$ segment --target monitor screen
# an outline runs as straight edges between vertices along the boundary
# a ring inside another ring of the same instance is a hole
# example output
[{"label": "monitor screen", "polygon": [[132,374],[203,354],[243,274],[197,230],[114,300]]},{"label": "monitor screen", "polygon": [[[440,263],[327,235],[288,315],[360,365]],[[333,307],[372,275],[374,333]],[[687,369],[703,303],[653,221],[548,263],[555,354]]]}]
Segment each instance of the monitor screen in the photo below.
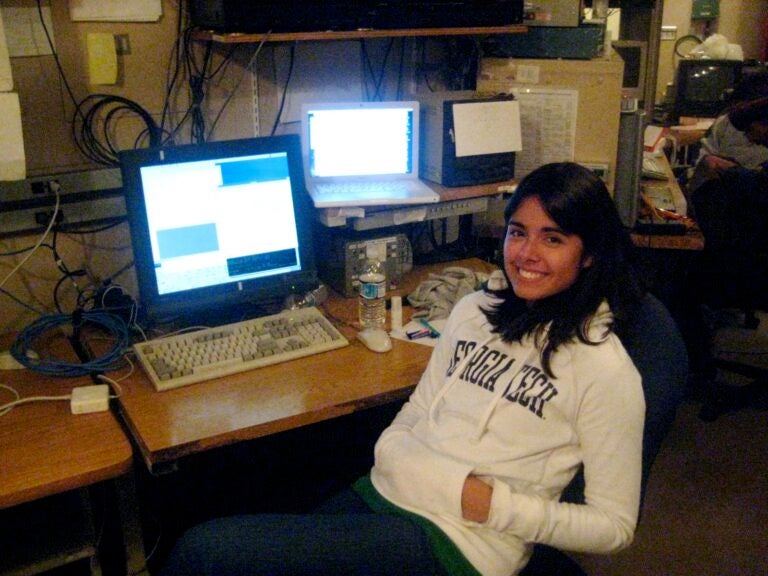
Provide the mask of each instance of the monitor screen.
[{"label": "monitor screen", "polygon": [[121,168],[142,310],[150,320],[161,321],[175,319],[204,324],[221,323],[272,312],[290,292],[307,290],[317,285],[315,262],[311,244],[312,206],[304,187],[300,145],[298,135],[227,141],[166,148],[132,150],[121,153]]},{"label": "monitor screen", "polygon": [[721,60],[697,59],[695,60],[681,60],[678,65],[675,95],[675,117],[676,121],[681,116],[706,117],[716,117],[725,109],[731,92],[741,78],[742,62],[735,60]]}]

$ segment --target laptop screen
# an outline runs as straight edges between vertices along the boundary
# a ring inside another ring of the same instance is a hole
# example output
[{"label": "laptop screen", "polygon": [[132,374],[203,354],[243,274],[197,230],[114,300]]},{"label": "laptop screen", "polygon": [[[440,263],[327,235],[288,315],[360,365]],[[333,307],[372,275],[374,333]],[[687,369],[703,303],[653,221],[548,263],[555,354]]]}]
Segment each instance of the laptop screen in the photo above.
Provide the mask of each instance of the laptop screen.
[{"label": "laptop screen", "polygon": [[359,177],[376,176],[417,176],[418,158],[418,102],[359,102],[358,103],[308,104],[303,106],[304,130],[304,150],[309,178]]}]

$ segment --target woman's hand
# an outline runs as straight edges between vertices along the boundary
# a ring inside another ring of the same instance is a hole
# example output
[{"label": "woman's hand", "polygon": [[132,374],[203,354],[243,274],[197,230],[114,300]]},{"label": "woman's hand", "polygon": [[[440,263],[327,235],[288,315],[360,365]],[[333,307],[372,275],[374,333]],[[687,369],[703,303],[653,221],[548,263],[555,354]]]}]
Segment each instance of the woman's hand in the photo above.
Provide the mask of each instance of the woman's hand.
[{"label": "woman's hand", "polygon": [[493,490],[493,488],[475,476],[471,475],[465,479],[463,487],[461,499],[462,515],[464,519],[480,523],[486,522],[488,518]]}]

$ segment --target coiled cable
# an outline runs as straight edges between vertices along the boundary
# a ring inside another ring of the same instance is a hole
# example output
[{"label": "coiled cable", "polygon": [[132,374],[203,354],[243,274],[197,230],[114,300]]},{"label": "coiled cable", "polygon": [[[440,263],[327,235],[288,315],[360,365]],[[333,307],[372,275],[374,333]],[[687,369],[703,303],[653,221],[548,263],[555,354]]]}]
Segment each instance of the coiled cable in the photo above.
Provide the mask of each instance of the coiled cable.
[{"label": "coiled cable", "polygon": [[[125,322],[117,315],[102,311],[83,311],[79,310],[72,314],[58,314],[43,316],[24,328],[14,341],[10,349],[11,355],[21,364],[30,370],[47,375],[65,377],[75,377],[94,374],[114,370],[122,366],[124,353],[131,344],[129,331]],[[94,325],[107,331],[114,339],[111,349],[102,355],[85,362],[73,362],[50,356],[44,358],[35,345],[44,335],[64,327],[71,327],[75,338],[79,338],[80,329],[89,324]]]}]

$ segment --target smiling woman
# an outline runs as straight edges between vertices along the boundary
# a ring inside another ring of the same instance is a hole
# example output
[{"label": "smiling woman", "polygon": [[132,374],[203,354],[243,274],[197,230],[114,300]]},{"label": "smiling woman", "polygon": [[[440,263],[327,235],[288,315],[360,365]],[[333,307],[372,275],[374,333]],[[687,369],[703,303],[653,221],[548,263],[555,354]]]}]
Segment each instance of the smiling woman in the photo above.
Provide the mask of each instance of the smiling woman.
[{"label": "smiling woman", "polygon": [[[423,376],[410,398],[376,443],[374,466],[368,474],[312,515],[254,515],[225,518],[200,525],[183,536],[172,553],[162,575],[316,574],[509,576],[523,571],[535,542],[582,552],[608,553],[628,546],[633,537],[640,503],[642,448],[645,404],[640,375],[619,336],[630,324],[644,294],[632,270],[632,246],[603,182],[579,165],[569,163],[546,165],[530,173],[519,186],[508,207],[504,267],[510,286],[501,290],[482,289],[466,295],[454,305]],[[583,464],[586,489],[583,505],[559,502],[560,495]]]}]

